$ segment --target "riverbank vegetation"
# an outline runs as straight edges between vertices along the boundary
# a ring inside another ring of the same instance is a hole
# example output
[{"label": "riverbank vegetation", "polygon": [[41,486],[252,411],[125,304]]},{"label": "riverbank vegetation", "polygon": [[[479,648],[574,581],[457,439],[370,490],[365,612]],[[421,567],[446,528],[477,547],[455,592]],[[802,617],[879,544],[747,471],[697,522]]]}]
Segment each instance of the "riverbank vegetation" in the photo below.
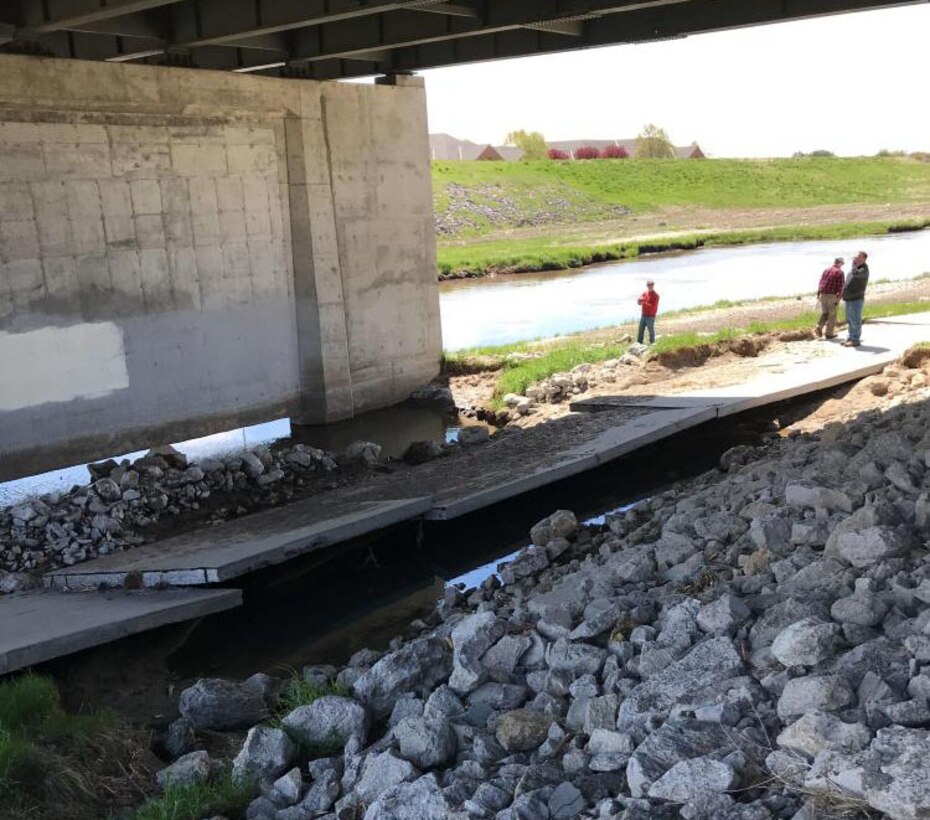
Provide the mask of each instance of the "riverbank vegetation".
[{"label": "riverbank vegetation", "polygon": [[592,244],[568,243],[556,234],[527,239],[503,239],[450,246],[439,245],[438,253],[439,279],[467,278],[499,274],[533,272],[575,268],[594,263],[636,258],[645,254],[769,242],[843,239],[925,229],[930,226],[928,219],[838,223],[826,225],[784,227],[677,234],[625,241],[604,242],[592,237]]},{"label": "riverbank vegetation", "polygon": [[150,786],[151,771],[144,764],[146,751],[134,734],[123,729],[114,715],[103,713],[92,715],[69,714],[62,708],[55,684],[49,678],[27,674],[0,682],[0,818],[52,818],[66,820],[72,818],[105,817],[116,807],[137,804]]},{"label": "riverbank vegetation", "polygon": [[907,157],[838,158],[805,157],[769,160],[653,160],[586,162],[438,162],[433,164],[434,203],[439,240],[438,260],[441,279],[569,268],[602,261],[630,258],[649,252],[757,242],[847,238],[930,226],[924,206],[930,206],[930,163]]}]

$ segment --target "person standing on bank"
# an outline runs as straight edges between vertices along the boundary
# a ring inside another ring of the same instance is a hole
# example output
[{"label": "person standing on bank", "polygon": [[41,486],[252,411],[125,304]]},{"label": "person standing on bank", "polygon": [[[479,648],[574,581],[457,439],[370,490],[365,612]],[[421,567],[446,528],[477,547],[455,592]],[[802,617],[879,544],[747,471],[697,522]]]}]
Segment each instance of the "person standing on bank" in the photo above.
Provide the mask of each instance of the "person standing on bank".
[{"label": "person standing on bank", "polygon": [[642,344],[644,340],[645,332],[648,328],[651,345],[655,342],[655,319],[657,314],[659,301],[659,295],[654,289],[654,283],[651,279],[646,282],[647,290],[638,298],[637,304],[641,306],[641,316],[639,326],[637,339],[638,343]]},{"label": "person standing on bank", "polygon": [[852,261],[852,266],[846,278],[842,296],[845,303],[845,311],[848,324],[847,339],[842,345],[850,347],[857,347],[861,344],[860,340],[863,314],[864,298],[869,277],[869,271],[866,252],[860,250]]},{"label": "person standing on bank", "polygon": [[844,285],[843,258],[836,257],[832,266],[823,271],[818,287],[817,296],[821,309],[821,314],[815,330],[815,335],[819,338],[825,333],[825,338],[832,339],[836,337],[835,328],[837,317],[838,304],[843,292]]}]

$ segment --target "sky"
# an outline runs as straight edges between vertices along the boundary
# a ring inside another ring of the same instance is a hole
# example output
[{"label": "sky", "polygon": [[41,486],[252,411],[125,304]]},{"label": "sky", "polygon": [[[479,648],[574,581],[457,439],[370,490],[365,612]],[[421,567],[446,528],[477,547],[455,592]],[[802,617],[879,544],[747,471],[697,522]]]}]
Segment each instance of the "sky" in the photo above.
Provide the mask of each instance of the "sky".
[{"label": "sky", "polygon": [[548,140],[633,138],[647,122],[664,127],[675,144],[698,142],[708,155],[720,157],[789,156],[795,152],[825,149],[844,156],[873,154],[882,149],[930,151],[930,113],[923,90],[928,75],[927,42],[930,35],[930,3],[691,36],[686,39],[597,49],[425,71],[430,130],[480,142],[502,143],[509,130],[540,130]]}]

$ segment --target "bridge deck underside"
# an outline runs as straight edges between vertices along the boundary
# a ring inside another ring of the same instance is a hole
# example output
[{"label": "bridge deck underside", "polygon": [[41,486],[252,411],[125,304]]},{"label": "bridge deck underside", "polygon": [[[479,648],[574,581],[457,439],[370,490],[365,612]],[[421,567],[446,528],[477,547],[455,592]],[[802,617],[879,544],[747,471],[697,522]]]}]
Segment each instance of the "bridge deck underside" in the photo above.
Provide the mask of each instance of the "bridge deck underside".
[{"label": "bridge deck underside", "polygon": [[0,0],[0,51],[81,59],[166,64],[322,80],[357,77],[618,44],[677,38],[696,33],[861,10],[907,5],[903,0],[637,0],[319,0]]}]

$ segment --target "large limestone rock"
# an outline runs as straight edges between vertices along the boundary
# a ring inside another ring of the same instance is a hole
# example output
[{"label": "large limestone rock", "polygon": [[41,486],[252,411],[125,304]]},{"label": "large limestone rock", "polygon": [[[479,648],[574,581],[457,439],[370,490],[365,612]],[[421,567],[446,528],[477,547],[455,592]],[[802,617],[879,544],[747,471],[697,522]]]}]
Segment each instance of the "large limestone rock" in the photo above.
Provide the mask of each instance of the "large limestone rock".
[{"label": "large limestone rock", "polygon": [[298,707],[285,716],[282,722],[284,727],[291,735],[310,747],[324,747],[336,744],[342,747],[353,737],[363,746],[368,735],[369,721],[367,713],[363,706],[348,698],[333,696],[323,696],[309,705]]},{"label": "large limestone rock", "polygon": [[654,731],[636,748],[627,765],[626,772],[630,792],[634,797],[641,798],[647,795],[652,785],[679,762],[705,756],[711,753],[725,753],[733,749],[733,736],[725,727],[684,718],[676,718],[666,722],[658,729]]},{"label": "large limestone rock", "polygon": [[190,720],[196,729],[228,730],[252,727],[269,716],[265,701],[259,692],[240,684],[221,679],[200,679],[190,687],[182,691],[179,701],[179,710],[182,716]]},{"label": "large limestone rock", "polygon": [[848,752],[857,751],[865,747],[871,739],[871,730],[859,723],[845,723],[831,714],[820,712],[811,712],[804,715],[794,723],[785,728],[777,737],[777,742],[780,747],[814,758],[825,750]]},{"label": "large limestone rock", "polygon": [[450,813],[450,807],[433,775],[426,775],[410,783],[402,783],[387,790],[369,807],[364,816],[364,820],[448,820]]},{"label": "large limestone rock", "polygon": [[273,781],[290,769],[296,756],[296,748],[285,732],[281,729],[259,726],[250,729],[240,751],[233,762],[233,777],[240,781]]},{"label": "large limestone rock", "polygon": [[898,529],[882,526],[877,526],[858,531],[842,533],[837,540],[837,548],[840,556],[856,568],[868,568],[886,559],[905,555],[911,546],[911,540]]},{"label": "large limestone rock", "polygon": [[451,636],[454,649],[452,676],[448,679],[450,688],[462,694],[468,693],[481,684],[488,674],[481,663],[481,656],[504,635],[504,623],[492,612],[486,611],[464,618],[453,630]]},{"label": "large limestone rock", "polygon": [[363,764],[361,777],[355,787],[355,793],[364,802],[370,804],[386,790],[402,783],[414,780],[421,774],[409,761],[399,758],[390,750],[377,755],[369,755]]},{"label": "large limestone rock", "polygon": [[695,646],[683,658],[668,665],[634,688],[620,706],[618,717],[618,727],[621,731],[638,728],[651,719],[665,719],[674,704],[689,694],[741,674],[743,667],[742,661],[731,640],[725,637],[715,637]]},{"label": "large limestone rock", "polygon": [[684,803],[710,794],[721,793],[731,790],[737,785],[738,777],[734,769],[724,762],[705,757],[679,761],[649,788],[648,795],[652,798]]},{"label": "large limestone rock", "polygon": [[198,750],[184,755],[167,767],[156,772],[156,782],[159,788],[178,787],[190,785],[208,780],[212,773],[212,764],[208,752]]},{"label": "large limestone rock", "polygon": [[778,715],[784,720],[817,710],[834,711],[850,704],[855,699],[848,685],[840,676],[830,675],[809,675],[792,679],[787,682],[779,699],[777,707]]},{"label": "large limestone rock", "polygon": [[872,743],[865,761],[863,780],[866,798],[872,807],[887,814],[893,820],[921,820],[930,816],[930,778],[927,774],[928,761],[930,757],[930,732],[920,729],[906,729],[899,726],[880,730]]},{"label": "large limestone rock", "polygon": [[377,661],[368,672],[363,673],[351,686],[354,697],[373,710],[375,718],[388,716],[397,700],[402,694],[410,692],[425,694],[447,679],[452,668],[452,654],[442,639],[432,634],[407,644]]},{"label": "large limestone rock", "polygon": [[398,743],[400,756],[407,760],[420,769],[430,769],[444,764],[455,755],[457,744],[456,737],[448,721],[441,717],[409,717],[401,720],[394,728],[394,736]]},{"label": "large limestone rock", "polygon": [[785,489],[785,500],[790,505],[850,513],[853,507],[852,501],[848,495],[840,490],[798,482],[789,482]]},{"label": "large limestone rock", "polygon": [[840,635],[839,627],[832,623],[822,623],[812,619],[804,619],[789,626],[776,637],[772,644],[771,651],[773,656],[786,667],[803,666],[814,666],[834,654]]}]

